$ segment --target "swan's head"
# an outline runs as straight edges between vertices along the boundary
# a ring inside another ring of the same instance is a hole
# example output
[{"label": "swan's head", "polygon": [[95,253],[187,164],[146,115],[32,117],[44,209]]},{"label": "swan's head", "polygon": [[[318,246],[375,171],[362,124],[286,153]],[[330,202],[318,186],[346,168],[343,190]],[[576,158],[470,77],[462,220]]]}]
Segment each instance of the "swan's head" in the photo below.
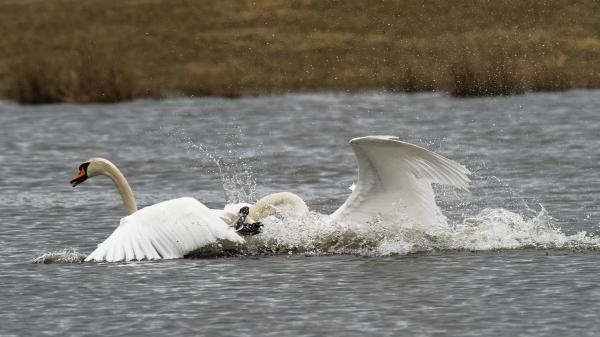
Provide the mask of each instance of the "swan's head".
[{"label": "swan's head", "polygon": [[87,178],[102,174],[103,170],[103,165],[107,165],[108,161],[104,159],[100,158],[90,158],[89,160],[81,164],[78,169],[78,173],[70,179],[70,184],[74,187],[82,183],[87,180]]},{"label": "swan's head", "polygon": [[83,163],[79,166],[79,170],[77,174],[71,178],[70,183],[73,187],[74,187],[84,182],[89,177],[88,173],[88,169],[89,169],[91,163],[89,161],[84,163]]}]

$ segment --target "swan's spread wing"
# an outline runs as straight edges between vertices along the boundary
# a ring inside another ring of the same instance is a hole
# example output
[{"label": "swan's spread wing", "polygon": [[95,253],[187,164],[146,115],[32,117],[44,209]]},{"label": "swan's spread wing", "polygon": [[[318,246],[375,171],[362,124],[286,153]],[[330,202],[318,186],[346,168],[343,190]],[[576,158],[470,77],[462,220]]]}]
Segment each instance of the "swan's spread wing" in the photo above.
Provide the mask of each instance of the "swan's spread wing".
[{"label": "swan's spread wing", "polygon": [[345,224],[365,224],[376,219],[387,221],[400,220],[404,217],[411,221],[431,226],[435,221],[436,206],[431,183],[447,184],[466,190],[470,181],[467,176],[470,172],[463,166],[442,156],[415,145],[399,141],[397,137],[379,136],[369,136],[354,139],[350,141],[358,161],[358,181],[350,196],[342,206],[331,216],[333,221]]},{"label": "swan's spread wing", "polygon": [[195,250],[216,242],[221,239],[241,243],[245,241],[203,204],[192,198],[181,198],[166,201],[144,208],[122,219],[118,228],[87,257],[85,261],[117,261],[166,259],[179,258]]}]

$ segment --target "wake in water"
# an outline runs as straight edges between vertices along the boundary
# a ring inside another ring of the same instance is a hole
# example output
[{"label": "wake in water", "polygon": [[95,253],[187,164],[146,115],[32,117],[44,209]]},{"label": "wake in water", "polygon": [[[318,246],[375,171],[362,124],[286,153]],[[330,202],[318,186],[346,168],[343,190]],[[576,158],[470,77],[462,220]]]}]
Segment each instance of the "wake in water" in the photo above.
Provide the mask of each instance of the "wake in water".
[{"label": "wake in water", "polygon": [[331,224],[327,215],[311,212],[298,217],[277,215],[265,219],[265,229],[262,234],[248,241],[243,252],[252,254],[266,251],[276,253],[330,254],[355,254],[367,256],[402,255],[423,252],[457,250],[484,251],[506,249],[593,249],[600,248],[600,239],[583,231],[573,235],[567,235],[552,224],[552,219],[543,207],[536,215],[530,218],[525,218],[521,215],[501,208],[486,208],[475,216],[464,219],[459,225],[450,225],[442,215],[438,216],[439,221],[436,226],[426,227],[419,225],[393,224],[374,221],[369,225],[369,230],[347,228],[338,224]]},{"label": "wake in water", "polygon": [[80,253],[75,250],[75,248],[67,248],[62,250],[53,252],[49,252],[42,255],[32,260],[32,263],[50,264],[57,263],[81,263],[85,261],[86,255]]},{"label": "wake in water", "polygon": [[[249,237],[243,247],[224,242],[208,246],[188,255],[188,257],[201,257],[286,254],[320,255],[337,254],[351,254],[365,256],[405,255],[409,254],[440,251],[484,251],[510,249],[549,249],[594,250],[600,248],[600,239],[583,231],[572,235],[567,235],[552,224],[552,219],[543,207],[535,216],[528,218],[502,208],[486,208],[475,216],[466,218],[461,223],[454,226],[448,224],[443,216],[439,216],[440,222],[435,226],[427,228],[419,225],[388,224],[376,221],[371,223],[368,231],[364,230],[347,228],[339,224],[332,224],[329,220],[329,216],[315,212],[308,212],[304,214],[287,214],[279,212],[264,219],[265,228],[263,233],[254,237]],[[44,254],[31,262],[36,263],[82,263],[86,256],[72,248]]]}]

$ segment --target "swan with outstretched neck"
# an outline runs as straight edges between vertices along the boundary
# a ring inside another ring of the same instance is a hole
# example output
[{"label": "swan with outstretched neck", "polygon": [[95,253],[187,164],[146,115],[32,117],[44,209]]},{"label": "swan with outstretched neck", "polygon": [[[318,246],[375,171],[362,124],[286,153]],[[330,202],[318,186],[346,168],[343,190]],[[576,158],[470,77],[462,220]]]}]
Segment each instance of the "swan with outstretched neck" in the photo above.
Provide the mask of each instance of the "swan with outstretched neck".
[{"label": "swan with outstretched neck", "polygon": [[[243,245],[244,239],[234,230],[235,224],[239,223],[241,207],[247,208],[248,221],[258,221],[283,211],[288,216],[298,216],[309,211],[306,203],[298,196],[289,192],[275,193],[262,198],[253,205],[249,204],[228,205],[222,210],[212,210],[193,198],[186,197],[166,201],[138,210],[132,190],[120,170],[108,160],[101,158],[92,158],[79,166],[79,173],[70,181],[74,187],[93,176],[105,175],[112,179],[121,197],[128,216],[124,217],[114,232],[87,257],[85,261],[127,261],[131,260],[179,258],[205,246],[224,240]],[[372,223],[376,221],[402,226],[407,223],[433,227],[436,223],[439,210],[436,204],[432,187],[433,183],[449,185],[466,191],[470,181],[468,177],[469,171],[462,165],[421,147],[401,141],[395,136],[368,136],[351,139],[350,143],[358,161],[358,178],[349,197],[329,218],[329,224],[335,224],[357,232],[369,230]]]},{"label": "swan with outstretched neck", "polygon": [[126,211],[129,216],[138,210],[132,189],[122,173],[113,163],[106,159],[102,158],[91,158],[87,161],[80,165],[78,174],[71,179],[70,183],[75,187],[89,178],[99,175],[103,175],[107,176],[112,180],[122,199]]},{"label": "swan with outstretched neck", "polygon": [[244,243],[244,239],[233,230],[231,226],[216,215],[208,208],[196,199],[185,197],[162,202],[138,210],[132,189],[122,173],[113,163],[103,158],[92,158],[79,166],[79,173],[70,180],[71,184],[75,187],[91,177],[102,175],[108,176],[113,182],[121,197],[128,216],[121,219],[120,224],[110,236],[103,242],[87,257],[85,261],[112,261],[148,260],[180,258],[193,251],[214,243],[224,240],[239,244]]}]

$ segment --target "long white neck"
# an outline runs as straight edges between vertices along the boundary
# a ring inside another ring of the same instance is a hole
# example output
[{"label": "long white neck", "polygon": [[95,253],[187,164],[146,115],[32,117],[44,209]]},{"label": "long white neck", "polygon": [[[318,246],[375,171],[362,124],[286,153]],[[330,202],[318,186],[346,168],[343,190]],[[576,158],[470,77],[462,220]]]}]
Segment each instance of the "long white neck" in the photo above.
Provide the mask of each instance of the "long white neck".
[{"label": "long white neck", "polygon": [[132,189],[122,173],[114,164],[107,160],[102,158],[92,158],[90,161],[94,167],[94,175],[105,175],[111,178],[117,189],[121,197],[126,210],[129,215],[137,211],[137,206]]},{"label": "long white neck", "polygon": [[289,212],[293,212],[297,214],[308,212],[308,208],[304,201],[298,196],[290,192],[281,192],[268,195],[262,198],[249,208],[249,217],[255,221],[259,221],[271,215],[275,215],[278,210],[283,209]]}]

